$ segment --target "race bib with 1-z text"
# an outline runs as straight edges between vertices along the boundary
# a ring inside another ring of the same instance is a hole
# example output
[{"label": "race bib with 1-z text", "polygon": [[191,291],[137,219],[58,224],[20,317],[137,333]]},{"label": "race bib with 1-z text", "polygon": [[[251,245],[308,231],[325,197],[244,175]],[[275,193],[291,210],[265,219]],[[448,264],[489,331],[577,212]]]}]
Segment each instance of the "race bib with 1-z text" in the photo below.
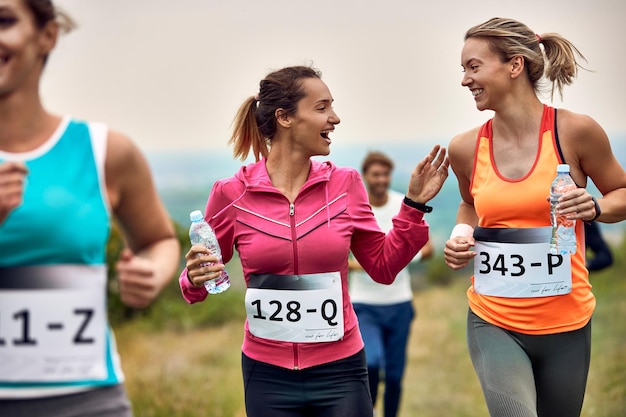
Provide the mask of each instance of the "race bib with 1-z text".
[{"label": "race bib with 1-z text", "polygon": [[105,379],[107,375],[105,355],[106,351],[106,266],[62,265],[43,266],[0,268],[0,382],[73,382]]}]

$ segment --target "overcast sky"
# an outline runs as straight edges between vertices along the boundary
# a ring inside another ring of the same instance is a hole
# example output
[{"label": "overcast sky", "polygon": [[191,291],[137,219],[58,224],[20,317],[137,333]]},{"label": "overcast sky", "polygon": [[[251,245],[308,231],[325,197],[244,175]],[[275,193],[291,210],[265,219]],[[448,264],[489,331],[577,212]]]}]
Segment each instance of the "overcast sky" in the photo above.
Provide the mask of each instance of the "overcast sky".
[{"label": "overcast sky", "polygon": [[167,0],[55,0],[78,24],[76,31],[61,37],[45,71],[42,92],[45,105],[52,111],[103,122],[126,133],[145,151],[226,148],[233,116],[243,99],[258,92],[258,82],[270,71],[285,66],[311,63],[320,70],[335,99],[335,108],[342,121],[332,138],[335,143],[377,144],[383,142],[437,141],[446,144],[453,135],[483,122],[492,114],[476,110],[470,92],[461,86],[460,54],[465,30],[494,16],[517,18],[538,33],[559,32],[573,42],[585,55],[591,72],[581,72],[573,85],[566,88],[563,104],[557,100],[553,104],[594,117],[613,138],[626,134],[626,57],[623,46],[626,35],[626,0],[488,0],[484,1],[446,0],[429,1],[403,0]]}]

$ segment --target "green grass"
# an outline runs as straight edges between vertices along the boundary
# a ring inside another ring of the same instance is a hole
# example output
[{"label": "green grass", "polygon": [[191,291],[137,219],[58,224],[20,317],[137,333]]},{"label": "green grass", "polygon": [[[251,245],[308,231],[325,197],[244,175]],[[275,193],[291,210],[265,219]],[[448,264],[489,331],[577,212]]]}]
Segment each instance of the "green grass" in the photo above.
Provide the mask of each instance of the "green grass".
[{"label": "green grass", "polygon": [[[153,308],[129,321],[115,325],[119,348],[136,417],[206,416],[219,417],[245,417],[240,365],[243,324],[243,292],[237,283],[226,293],[210,297],[204,302],[189,307],[178,294],[177,283],[173,284]],[[467,352],[465,334],[467,273],[450,279],[446,286],[429,284],[427,278],[416,294],[414,302],[419,314],[413,324],[404,383],[405,388],[401,410],[401,416],[438,417],[442,416],[469,417],[488,416],[482,394]],[[626,408],[626,277],[623,263],[621,259],[608,271],[591,276],[598,307],[593,318],[591,367],[582,417],[624,417]],[[234,281],[241,279],[235,268],[231,268]],[[433,263],[442,261],[434,258]]]},{"label": "green grass", "polygon": [[593,289],[597,299],[597,304],[592,323],[592,351],[591,366],[584,408],[584,416],[610,417],[625,416],[626,412],[626,278],[623,267],[618,270],[614,269],[592,277]]}]

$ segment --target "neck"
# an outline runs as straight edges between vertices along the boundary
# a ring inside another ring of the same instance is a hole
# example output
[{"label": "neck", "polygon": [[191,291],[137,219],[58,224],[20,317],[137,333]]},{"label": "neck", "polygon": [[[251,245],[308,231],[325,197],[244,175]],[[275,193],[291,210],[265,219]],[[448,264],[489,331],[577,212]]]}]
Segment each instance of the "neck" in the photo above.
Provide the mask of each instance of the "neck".
[{"label": "neck", "polygon": [[18,152],[27,151],[35,148],[46,140],[54,130],[58,124],[60,118],[52,115],[46,112],[42,105],[38,94],[11,94],[0,97],[0,149],[10,152]]},{"label": "neck", "polygon": [[292,153],[288,154],[281,152],[279,148],[272,148],[266,162],[266,168],[273,185],[284,194],[293,202],[298,193],[308,178],[310,167],[310,159],[307,157],[302,157]]},{"label": "neck", "polygon": [[382,194],[373,194],[368,191],[368,197],[370,205],[376,207],[380,207],[386,204],[388,199],[388,195],[387,192],[386,192]]},{"label": "neck", "polygon": [[496,111],[493,120],[493,125],[494,137],[505,138],[512,140],[521,140],[527,137],[535,137],[539,129],[543,112],[543,104],[533,95],[534,99],[508,106],[505,109]]}]

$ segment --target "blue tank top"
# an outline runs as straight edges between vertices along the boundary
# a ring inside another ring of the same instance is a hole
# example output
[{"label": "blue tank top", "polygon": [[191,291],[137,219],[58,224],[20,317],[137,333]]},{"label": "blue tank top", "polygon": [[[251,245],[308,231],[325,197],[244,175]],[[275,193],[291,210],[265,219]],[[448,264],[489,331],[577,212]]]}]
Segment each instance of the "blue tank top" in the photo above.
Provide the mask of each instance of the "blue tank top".
[{"label": "blue tank top", "polygon": [[20,154],[10,154],[0,151],[0,163],[10,159],[24,161],[29,171],[22,205],[13,210],[0,226],[0,266],[42,265],[49,264],[103,264],[105,260],[105,250],[109,232],[109,214],[105,202],[102,173],[97,165],[89,128],[86,123],[64,119],[55,133],[44,145],[33,151]]},{"label": "blue tank top", "polygon": [[[29,169],[22,204],[11,212],[0,226],[0,268],[73,265],[105,266],[106,246],[110,231],[110,218],[104,176],[104,164],[106,149],[107,127],[100,124],[90,124],[65,117],[53,135],[42,145],[35,150],[23,153],[11,153],[0,151],[0,163],[11,160],[23,161]],[[106,376],[100,379],[65,382],[8,382],[0,380],[0,398],[12,397],[11,391],[33,391],[32,396],[54,395],[67,392],[68,388],[75,387],[81,390],[96,386],[116,384],[123,380],[113,336],[108,324],[106,324],[105,346],[106,350]]]}]

